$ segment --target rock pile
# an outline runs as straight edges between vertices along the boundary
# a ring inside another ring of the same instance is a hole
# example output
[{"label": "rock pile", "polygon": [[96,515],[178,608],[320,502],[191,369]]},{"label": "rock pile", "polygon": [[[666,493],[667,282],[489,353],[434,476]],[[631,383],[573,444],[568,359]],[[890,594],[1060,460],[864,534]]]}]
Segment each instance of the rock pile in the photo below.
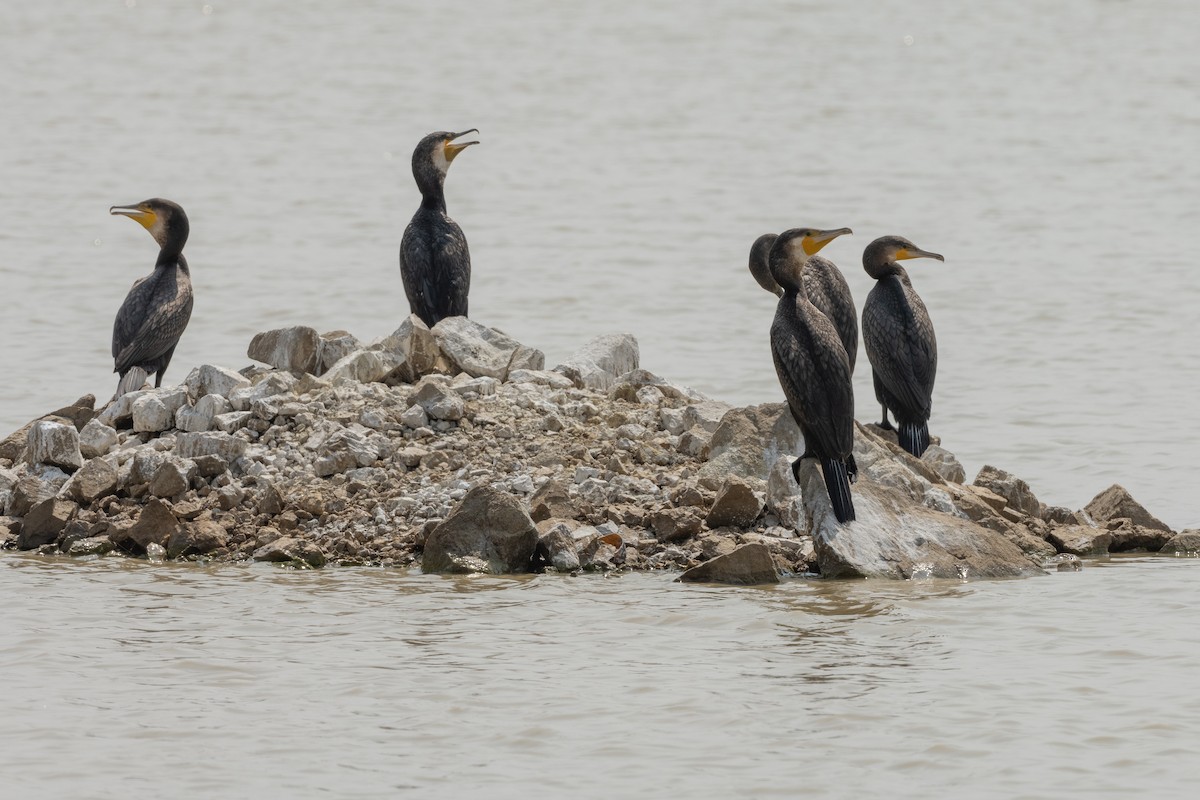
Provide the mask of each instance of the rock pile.
[{"label": "rock pile", "polygon": [[804,464],[799,487],[791,475],[790,460],[803,449],[799,432],[781,403],[733,409],[640,368],[637,341],[628,334],[598,337],[551,371],[540,352],[464,317],[443,320],[432,330],[412,316],[391,335],[368,346],[344,331],[323,334],[300,326],[255,335],[247,354],[263,364],[237,372],[210,364],[193,369],[180,386],[130,392],[96,413],[91,396],[30,423],[0,444],[0,546],[90,558],[110,553],[178,559],[261,560],[310,567],[338,564],[421,565],[426,571],[509,572],[536,570],[685,570],[681,579],[761,584],[789,574],[907,578],[920,575],[980,577],[1031,574],[1057,557],[1133,549],[1195,551],[1200,532],[1174,533],[1116,486],[1078,512],[1043,505],[1024,481],[988,466],[968,485],[954,455],[934,446],[918,461],[896,446],[894,436],[871,426],[857,428],[855,454],[862,474],[854,490],[859,521],[844,527],[834,523],[816,466]]}]

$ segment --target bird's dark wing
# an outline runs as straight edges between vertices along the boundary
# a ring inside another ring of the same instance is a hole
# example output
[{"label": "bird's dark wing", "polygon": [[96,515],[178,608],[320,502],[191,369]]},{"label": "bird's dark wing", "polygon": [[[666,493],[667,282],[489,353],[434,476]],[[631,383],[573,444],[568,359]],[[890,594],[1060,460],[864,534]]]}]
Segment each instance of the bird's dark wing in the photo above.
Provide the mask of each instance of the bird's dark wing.
[{"label": "bird's dark wing", "polygon": [[152,293],[152,286],[147,286],[147,281],[154,276],[153,275],[140,278],[135,281],[118,311],[114,323],[111,348],[114,359],[132,341],[144,319],[144,313]]},{"label": "bird's dark wing", "polygon": [[847,355],[852,373],[854,368],[858,351],[859,335],[858,315],[850,288],[843,274],[833,262],[816,254],[810,258],[803,271],[805,291],[812,303],[833,322]]},{"label": "bird's dark wing", "polygon": [[440,316],[467,316],[471,266],[469,250],[465,236],[457,224],[447,218],[448,225],[439,233],[433,255],[434,275],[438,290]]},{"label": "bird's dark wing", "polygon": [[466,239],[458,225],[444,215],[421,209],[406,229],[402,239],[400,257],[402,277],[411,310],[430,326],[446,316],[467,316],[470,278],[470,257]]},{"label": "bird's dark wing", "polygon": [[[182,271],[176,270],[171,273],[155,276],[142,285],[153,287],[151,292],[139,295],[130,310],[130,317],[124,324],[128,326],[137,325],[136,331],[115,356],[114,372],[123,372],[132,366],[146,364],[157,360],[176,346],[190,319],[193,303],[190,281]],[[118,326],[123,324],[118,313]],[[123,303],[122,312],[127,309]]]},{"label": "bird's dark wing", "polygon": [[818,455],[845,458],[852,452],[854,403],[850,366],[838,333],[829,319],[812,308],[811,313],[801,316],[798,323],[790,324],[778,312],[771,331],[772,354],[781,385],[794,416],[813,441],[806,442],[806,447]]},{"label": "bird's dark wing", "polygon": [[417,217],[406,228],[401,242],[400,261],[402,279],[411,312],[417,315],[430,327],[434,324],[435,311],[432,302],[436,295],[436,288],[432,281],[434,272],[432,243],[424,233]]},{"label": "bird's dark wing", "polygon": [[936,343],[931,322],[920,298],[897,279],[886,279],[879,282],[869,295],[863,311],[863,338],[872,367],[884,389],[900,407],[891,409],[907,420],[927,420],[931,412],[931,398],[936,369]]}]

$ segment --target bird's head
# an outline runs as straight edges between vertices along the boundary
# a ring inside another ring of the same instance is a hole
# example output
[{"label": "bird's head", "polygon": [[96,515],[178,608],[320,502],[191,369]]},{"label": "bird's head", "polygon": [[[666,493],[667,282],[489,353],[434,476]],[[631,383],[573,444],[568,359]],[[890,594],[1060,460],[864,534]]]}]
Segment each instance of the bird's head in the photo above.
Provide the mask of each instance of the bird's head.
[{"label": "bird's head", "polygon": [[829,230],[802,227],[790,229],[780,234],[771,248],[769,258],[771,272],[777,283],[785,289],[799,287],[801,270],[805,262],[829,243],[840,236],[853,233],[850,228],[828,229]]},{"label": "bird's head", "polygon": [[134,205],[110,207],[110,214],[127,216],[136,221],[148,230],[157,243],[163,248],[174,247],[181,250],[189,232],[189,225],[187,217],[181,206],[171,201],[159,198],[153,198]]},{"label": "bird's head", "polygon": [[873,277],[878,278],[893,272],[897,273],[901,270],[896,262],[916,258],[929,258],[944,261],[944,257],[939,254],[923,250],[904,237],[891,235],[878,238],[869,244],[864,251],[863,258],[864,269]]},{"label": "bird's head", "polygon": [[476,140],[461,142],[454,141],[470,133],[479,133],[475,128],[456,133],[441,131],[431,133],[422,138],[414,150],[412,162],[414,175],[419,183],[431,169],[439,180],[444,180],[451,163],[465,148],[480,143]]}]

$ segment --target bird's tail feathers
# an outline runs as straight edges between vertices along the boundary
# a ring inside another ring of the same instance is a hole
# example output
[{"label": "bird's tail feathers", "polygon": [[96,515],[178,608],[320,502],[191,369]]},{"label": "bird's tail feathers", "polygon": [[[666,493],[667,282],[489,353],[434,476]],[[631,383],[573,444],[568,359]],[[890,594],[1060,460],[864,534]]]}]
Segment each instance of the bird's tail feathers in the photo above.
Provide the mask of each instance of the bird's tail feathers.
[{"label": "bird's tail feathers", "polygon": [[898,439],[900,446],[918,459],[928,447],[930,442],[927,422],[904,422],[899,424]]},{"label": "bird's tail feathers", "polygon": [[114,400],[129,392],[140,390],[146,382],[149,374],[142,368],[137,366],[133,366],[121,377],[116,392],[114,396]]},{"label": "bird's tail feathers", "polygon": [[855,513],[850,489],[850,485],[846,463],[842,460],[831,458],[822,458],[820,462],[827,489],[836,518],[841,523],[855,520]]}]

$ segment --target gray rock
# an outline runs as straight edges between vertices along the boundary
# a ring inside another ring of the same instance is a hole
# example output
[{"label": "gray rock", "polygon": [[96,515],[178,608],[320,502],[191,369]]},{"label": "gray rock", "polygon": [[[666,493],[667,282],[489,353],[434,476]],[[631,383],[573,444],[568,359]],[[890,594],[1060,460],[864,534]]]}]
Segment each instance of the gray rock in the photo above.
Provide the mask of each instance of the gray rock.
[{"label": "gray rock", "polygon": [[132,404],[146,392],[140,390],[136,390],[127,393],[112,401],[99,412],[96,419],[107,426],[115,428],[128,426],[132,419]]},{"label": "gray rock", "polygon": [[1060,552],[1080,556],[1094,556],[1106,554],[1113,535],[1107,530],[1089,526],[1074,525],[1054,527],[1048,534],[1047,541],[1051,544]]},{"label": "gray rock", "polygon": [[741,546],[729,553],[717,556],[699,565],[685,571],[678,580],[684,582],[701,582],[746,585],[775,584],[779,582],[778,572],[769,549],[764,543],[749,543]]},{"label": "gray rock", "polygon": [[95,397],[89,394],[80,398],[70,405],[52,412],[28,423],[0,441],[0,458],[13,462],[20,460],[25,451],[28,432],[33,425],[40,421],[50,421],[70,425],[79,430],[96,415],[94,409]]},{"label": "gray rock", "polygon": [[79,444],[81,453],[84,458],[94,458],[105,455],[111,451],[118,443],[118,436],[116,430],[104,424],[97,419],[92,419],[79,432]]},{"label": "gray rock", "polygon": [[314,465],[314,471],[320,477],[325,477],[359,467],[366,467],[375,463],[379,456],[378,449],[368,441],[366,437],[352,429],[341,429],[330,436],[318,448],[318,457]]},{"label": "gray rock", "polygon": [[793,475],[791,467],[793,459],[787,456],[779,456],[768,477],[766,505],[769,510],[777,516],[781,524],[791,530],[801,533],[806,533],[808,528],[801,491]]},{"label": "gray rock", "polygon": [[304,373],[316,373],[321,363],[322,339],[314,328],[304,326],[293,327],[270,330],[256,334],[250,342],[247,353],[248,357],[276,368]]},{"label": "gray rock", "polygon": [[170,429],[174,422],[174,415],[157,395],[147,392],[137,399],[132,406],[132,415],[133,429],[138,432],[148,432],[157,433]]},{"label": "gray rock", "polygon": [[25,461],[31,464],[41,464],[53,466],[69,471],[74,471],[83,465],[79,434],[73,425],[47,421],[39,421],[34,423],[28,432],[25,450]]},{"label": "gray rock", "polygon": [[1009,473],[986,464],[973,481],[974,485],[983,487],[1005,498],[1009,507],[1020,513],[1036,519],[1041,518],[1041,504],[1025,481]]},{"label": "gray rock", "polygon": [[383,348],[403,355],[410,365],[415,376],[425,375],[435,370],[442,358],[442,353],[432,332],[418,316],[411,314],[397,330],[383,341]]},{"label": "gray rock", "polygon": [[1200,529],[1188,529],[1182,531],[1174,536],[1162,547],[1160,552],[1180,554],[1200,554]]},{"label": "gray rock", "polygon": [[732,407],[722,402],[709,400],[690,404],[683,409],[683,421],[687,429],[699,427],[710,433],[715,433],[723,417]]},{"label": "gray rock", "polygon": [[513,368],[508,375],[507,382],[512,383],[529,383],[546,386],[552,389],[568,389],[574,387],[574,383],[563,375],[553,370]]},{"label": "gray rock", "polygon": [[201,456],[213,455],[218,456],[228,464],[233,462],[245,454],[247,445],[246,440],[223,432],[206,432],[204,433],[181,433],[176,437],[175,454],[181,458],[195,459]]},{"label": "gray rock", "polygon": [[439,382],[426,378],[420,381],[411,401],[421,406],[431,419],[454,421],[461,419],[465,412],[465,403],[461,396],[447,388]]},{"label": "gray rock", "polygon": [[567,486],[559,481],[551,479],[546,481],[533,495],[530,501],[530,516],[536,522],[554,518],[561,519],[576,519],[579,515],[579,510],[571,498]]},{"label": "gray rock", "polygon": [[361,383],[390,382],[395,374],[397,380],[403,381],[411,377],[411,371],[403,356],[392,352],[369,350],[357,350],[347,355],[331,365],[322,377],[331,382],[340,379],[352,380]]},{"label": "gray rock", "polygon": [[472,488],[463,499],[429,535],[425,545],[422,567],[425,572],[487,572],[495,575],[529,571],[539,536],[533,522],[518,500],[511,495],[487,486]]},{"label": "gray rock", "polygon": [[417,404],[412,404],[400,417],[400,422],[407,427],[414,429],[428,426],[429,422],[429,418],[424,408]]},{"label": "gray rock", "polygon": [[148,484],[154,477],[160,467],[169,457],[168,453],[154,449],[148,446],[142,446],[135,451],[133,457],[129,463],[130,467],[127,478],[123,486],[128,487],[143,484]]},{"label": "gray rock", "polygon": [[30,550],[54,542],[67,524],[78,511],[78,505],[68,500],[53,497],[36,504],[24,517],[17,543],[17,550]]},{"label": "gray rock", "polygon": [[338,362],[355,352],[366,349],[356,337],[344,330],[338,330],[321,334],[320,365],[317,375],[328,378],[325,374]]},{"label": "gray rock", "polygon": [[208,394],[216,394],[228,398],[235,389],[250,386],[250,381],[239,373],[229,369],[212,365],[203,365],[192,370],[184,381],[192,398],[196,400]]},{"label": "gray rock", "polygon": [[[497,379],[487,376],[483,376],[476,378],[470,378],[461,382],[456,378],[450,388],[461,396],[467,395],[472,393],[481,397],[495,395],[500,383]],[[460,373],[459,378],[467,373]]]},{"label": "gray rock", "polygon": [[212,425],[219,431],[225,434],[232,434],[248,425],[254,413],[250,411],[229,411],[231,412],[217,414],[212,417]]},{"label": "gray rock", "polygon": [[736,475],[729,475],[722,485],[706,518],[706,523],[710,528],[729,527],[747,527],[757,519],[763,508],[763,503],[758,497],[749,483]]},{"label": "gray rock", "polygon": [[226,414],[232,410],[229,402],[224,396],[217,394],[207,394],[197,400],[194,406],[183,406],[176,413],[175,424],[177,429],[187,432],[205,432],[213,429],[215,416]]},{"label": "gray rock", "polygon": [[786,405],[781,402],[733,409],[724,415],[711,440],[709,461],[700,468],[699,475],[720,481],[730,474],[766,479],[779,456],[794,458],[803,452],[803,438]]},{"label": "gray rock", "polygon": [[569,525],[559,522],[550,527],[546,532],[540,535],[537,547],[537,553],[539,557],[560,572],[572,572],[581,568],[581,563],[574,538]]},{"label": "gray rock", "polygon": [[672,435],[679,436],[689,428],[684,419],[684,413],[685,409],[678,409],[665,406],[660,408],[659,413],[659,418],[660,424],[664,431]]},{"label": "gray rock", "polygon": [[164,547],[177,532],[179,525],[168,504],[157,498],[151,498],[142,509],[136,522],[126,530],[115,529],[109,536],[117,547],[134,554],[144,554],[151,543]]},{"label": "gray rock", "polygon": [[196,475],[197,469],[193,461],[172,456],[168,456],[159,466],[149,484],[149,491],[154,497],[167,498],[175,497],[185,492],[189,488],[192,478]]},{"label": "gray rock", "polygon": [[1112,537],[1108,547],[1108,552],[1125,552],[1141,550],[1151,552],[1159,552],[1175,535],[1173,531],[1154,528],[1149,528],[1134,524],[1128,518],[1112,519],[1105,526],[1110,533]]},{"label": "gray rock", "polygon": [[702,527],[703,521],[696,509],[691,507],[665,508],[650,515],[649,524],[658,540],[664,542],[682,541],[699,533]]},{"label": "gray rock", "polygon": [[1084,512],[1099,523],[1103,523],[1112,519],[1129,518],[1135,526],[1166,531],[1171,531],[1170,527],[1147,511],[1143,506],[1134,499],[1124,487],[1114,484],[1099,494],[1084,508]]},{"label": "gray rock", "polygon": [[833,513],[822,474],[815,459],[805,459],[800,466],[800,482],[807,515],[811,516],[815,550],[821,574],[829,578],[879,578],[908,579],[916,572],[938,578],[961,578],[964,572],[969,579],[1025,576],[1043,573],[1019,548],[999,533],[963,519],[926,508],[898,490],[877,484],[861,473],[852,491],[857,521],[839,525]]},{"label": "gray rock", "polygon": [[281,537],[255,550],[252,556],[254,560],[281,563],[290,563],[297,566],[305,566],[319,569],[327,563],[327,557],[320,547],[313,543],[288,537]]},{"label": "gray rock", "polygon": [[677,448],[678,452],[693,458],[703,459],[707,456],[711,449],[712,434],[701,427],[696,426],[681,434]]},{"label": "gray rock", "polygon": [[97,556],[104,555],[114,550],[114,544],[106,534],[74,540],[70,542],[65,551],[68,556],[77,557]]},{"label": "gray rock", "polygon": [[514,368],[540,370],[544,365],[544,356],[538,351],[525,347],[510,337],[494,329],[483,326],[465,317],[446,317],[433,326],[432,332],[440,349],[458,369],[474,377],[489,376],[502,381],[507,379],[509,371]]},{"label": "gray rock", "polygon": [[618,376],[639,368],[639,348],[636,338],[631,334],[608,334],[593,338],[554,370],[571,379],[578,387],[607,392],[612,388]]},{"label": "gray rock", "polygon": [[921,460],[925,462],[947,481],[962,484],[965,480],[965,471],[962,465],[953,453],[937,445],[930,445],[921,456]]},{"label": "gray rock", "polygon": [[106,496],[115,492],[118,485],[118,469],[105,458],[92,458],[69,480],[69,491],[72,498],[83,504],[89,504],[98,498]]},{"label": "gray rock", "polygon": [[67,475],[55,466],[46,466],[33,469],[20,476],[12,488],[12,497],[8,504],[7,513],[17,516],[25,516],[36,505],[57,495],[68,479]]},{"label": "gray rock", "polygon": [[222,526],[213,520],[199,520],[176,527],[167,544],[167,557],[173,559],[193,555],[204,555],[227,546],[228,534]]}]

